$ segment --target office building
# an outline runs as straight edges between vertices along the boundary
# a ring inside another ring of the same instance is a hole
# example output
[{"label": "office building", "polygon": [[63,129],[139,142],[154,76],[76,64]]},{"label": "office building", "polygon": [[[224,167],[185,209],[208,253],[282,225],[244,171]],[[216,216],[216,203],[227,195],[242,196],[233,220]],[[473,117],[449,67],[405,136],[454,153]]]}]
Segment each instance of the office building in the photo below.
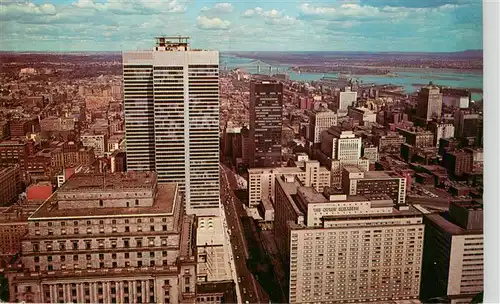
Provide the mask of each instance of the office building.
[{"label": "office building", "polygon": [[93,148],[95,155],[96,158],[104,157],[106,152],[108,151],[108,139],[106,134],[96,134],[88,133],[80,136],[81,141],[84,147],[86,147]]},{"label": "office building", "polygon": [[482,115],[478,113],[468,110],[460,109],[455,112],[455,137],[460,138],[477,138],[480,132],[482,132],[481,125]]},{"label": "office building", "polygon": [[317,156],[321,163],[323,165],[331,168],[331,186],[337,188],[341,186],[342,167],[348,165],[353,165],[357,166],[362,170],[369,171],[369,160],[361,158],[362,146],[362,138],[356,136],[353,131],[343,129],[342,127],[336,126],[329,129],[321,134],[321,141],[320,150]]},{"label": "office building", "polygon": [[332,127],[321,134],[321,151],[325,154],[332,159],[341,160],[358,160],[361,156],[361,152],[362,142],[360,137],[356,137],[353,131],[345,130],[340,127]]},{"label": "office building", "polygon": [[405,141],[405,138],[401,135],[395,132],[391,132],[385,135],[378,135],[374,137],[374,142],[377,147],[378,145],[378,148],[379,152],[383,153],[388,152],[398,152],[401,146]]},{"label": "office building", "polygon": [[473,154],[462,151],[451,151],[453,152],[448,152],[443,155],[443,166],[447,169],[449,173],[456,177],[459,177],[465,174],[472,172],[473,168]]},{"label": "office building", "polygon": [[24,181],[27,177],[26,172],[28,168],[28,163],[29,157],[34,154],[34,146],[32,141],[20,140],[5,140],[0,142],[0,166],[3,167],[7,166],[20,165],[21,175]]},{"label": "office building", "polygon": [[47,200],[28,219],[28,233],[22,242],[22,250],[19,259],[5,271],[9,282],[10,302],[51,303],[195,303],[196,259],[194,249],[194,216],[184,216],[180,191],[175,183],[157,184],[156,174],[148,172],[130,172],[110,175],[80,174],[74,175]]},{"label": "office building", "polygon": [[445,105],[449,107],[458,108],[464,109],[469,107],[470,100],[471,96],[471,94],[469,90],[449,88],[444,88],[442,89],[443,99],[443,105]]},{"label": "office building", "polygon": [[440,298],[451,304],[471,303],[472,298],[484,290],[484,281],[483,277],[484,263],[483,216],[483,204],[473,201],[462,201],[450,203],[449,212],[441,213],[431,213],[424,209],[425,236],[422,269],[421,299],[425,302],[434,298]]},{"label": "office building", "polygon": [[348,111],[348,107],[353,106],[354,106],[357,100],[357,92],[353,91],[352,92],[350,87],[346,87],[344,91],[340,92],[339,93],[339,98],[338,96],[339,104],[338,110],[342,112],[346,112]]},{"label": "office building", "polygon": [[365,195],[385,194],[393,200],[395,205],[401,207],[406,206],[406,178],[392,171],[369,171],[365,172],[354,166],[344,166],[342,174],[342,185],[343,193],[350,195]]},{"label": "office building", "polygon": [[0,211],[0,268],[4,268],[12,261],[13,257],[21,251],[21,241],[27,232],[28,230],[28,224],[27,219],[30,214],[29,211],[17,206],[12,206]]},{"label": "office building", "polygon": [[433,132],[434,134],[434,146],[438,146],[439,149],[440,140],[441,138],[446,139],[454,137],[455,131],[455,127],[453,123],[451,122],[438,122],[434,121],[429,124],[429,130]]},{"label": "office building", "polygon": [[312,110],[308,112],[309,122],[309,129],[308,140],[313,143],[320,143],[320,137],[322,132],[327,130],[333,126],[337,126],[337,113],[325,108],[321,108],[317,110]]},{"label": "office building", "polygon": [[434,134],[430,131],[418,128],[409,129],[401,128],[396,128],[399,133],[405,138],[405,143],[412,146],[419,148],[434,147]]},{"label": "office building", "polygon": [[2,168],[0,166],[0,206],[6,206],[11,204],[17,201],[18,197],[22,190],[22,184],[20,166],[18,165]]},{"label": "office building", "polygon": [[266,81],[251,82],[250,87],[250,105],[249,109],[250,115],[250,130],[249,134],[251,146],[249,150],[249,168],[271,168],[281,166],[281,146],[282,124],[283,88],[283,84],[278,82]]},{"label": "office building", "polygon": [[304,185],[312,187],[318,191],[323,191],[324,188],[330,186],[330,172],[326,167],[321,167],[318,161],[310,160],[296,162],[296,167],[261,168],[256,168],[248,169],[249,178],[248,189],[250,207],[256,207],[262,204],[262,202],[266,201],[274,202],[275,194],[275,182],[276,176],[285,174],[295,176]]},{"label": "office building", "polygon": [[213,215],[219,213],[219,52],[191,49],[187,37],[159,37],[155,48],[151,51],[123,52],[124,74],[124,100],[127,167],[128,171],[157,171],[159,183],[176,182],[184,195],[187,213],[201,215]]},{"label": "office building", "polygon": [[327,191],[320,193],[309,187],[302,186],[297,180],[290,176],[276,176],[276,184],[275,233],[278,245],[282,250],[282,257],[287,267],[288,287],[286,291],[289,303],[390,303],[394,300],[407,300],[419,298],[419,291],[424,230],[422,215],[412,207],[402,210],[394,208],[392,200],[385,195],[363,196],[350,196]]},{"label": "office building", "polygon": [[348,109],[348,116],[358,122],[359,122],[360,125],[364,126],[368,126],[372,124],[376,123],[376,118],[377,114],[369,109],[368,108],[360,107],[352,107]]},{"label": "office building", "polygon": [[440,119],[442,114],[443,96],[440,92],[440,88],[433,85],[431,81],[428,86],[422,87],[418,94],[417,115],[421,120],[426,122],[430,121],[434,118]]}]

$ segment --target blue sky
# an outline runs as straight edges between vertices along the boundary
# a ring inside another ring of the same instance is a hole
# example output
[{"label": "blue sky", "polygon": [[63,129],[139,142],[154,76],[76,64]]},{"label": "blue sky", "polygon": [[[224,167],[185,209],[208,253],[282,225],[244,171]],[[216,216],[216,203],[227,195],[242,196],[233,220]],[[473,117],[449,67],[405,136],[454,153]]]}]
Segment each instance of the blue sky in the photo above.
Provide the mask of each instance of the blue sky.
[{"label": "blue sky", "polygon": [[223,51],[373,51],[445,52],[472,49],[482,49],[482,0],[271,0],[214,1],[210,0],[34,0],[30,1],[10,0],[0,0],[0,51],[111,51],[149,49],[153,43],[152,37],[159,35],[189,35],[194,47],[216,49]]}]

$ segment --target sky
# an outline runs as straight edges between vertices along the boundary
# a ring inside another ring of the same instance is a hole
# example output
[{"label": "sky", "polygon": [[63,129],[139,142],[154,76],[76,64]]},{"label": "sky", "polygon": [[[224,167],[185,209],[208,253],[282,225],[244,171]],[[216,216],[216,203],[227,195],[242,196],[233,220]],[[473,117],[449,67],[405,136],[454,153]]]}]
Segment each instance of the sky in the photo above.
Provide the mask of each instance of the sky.
[{"label": "sky", "polygon": [[0,51],[105,51],[140,50],[152,49],[155,35],[177,35],[190,36],[192,47],[228,51],[358,51],[449,52],[473,49],[482,49],[482,0],[252,0],[237,0],[224,2],[208,0],[34,0],[30,1],[10,0],[0,0]]}]

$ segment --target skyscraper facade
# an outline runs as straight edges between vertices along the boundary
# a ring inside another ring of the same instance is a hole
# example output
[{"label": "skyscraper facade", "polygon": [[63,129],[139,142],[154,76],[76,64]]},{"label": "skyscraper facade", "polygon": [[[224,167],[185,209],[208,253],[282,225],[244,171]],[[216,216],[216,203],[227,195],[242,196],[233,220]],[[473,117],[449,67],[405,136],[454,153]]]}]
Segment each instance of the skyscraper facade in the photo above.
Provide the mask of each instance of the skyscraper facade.
[{"label": "skyscraper facade", "polygon": [[127,168],[131,171],[156,171],[159,183],[176,182],[185,194],[186,208],[188,213],[200,215],[218,215],[219,199],[219,81],[218,73],[219,57],[218,51],[191,50],[186,37],[159,37],[155,48],[151,51],[127,52],[123,53],[124,77],[124,100],[127,149]]},{"label": "skyscraper facade", "polygon": [[249,166],[252,168],[260,168],[277,167],[281,166],[281,145],[283,86],[281,82],[263,81],[261,82],[252,82],[250,88],[250,138],[251,146],[249,152]]},{"label": "skyscraper facade", "polygon": [[441,117],[443,101],[443,96],[440,92],[440,87],[434,86],[431,81],[428,86],[423,87],[419,93],[418,97],[417,116],[421,119],[426,121],[430,121],[434,118],[439,118]]}]

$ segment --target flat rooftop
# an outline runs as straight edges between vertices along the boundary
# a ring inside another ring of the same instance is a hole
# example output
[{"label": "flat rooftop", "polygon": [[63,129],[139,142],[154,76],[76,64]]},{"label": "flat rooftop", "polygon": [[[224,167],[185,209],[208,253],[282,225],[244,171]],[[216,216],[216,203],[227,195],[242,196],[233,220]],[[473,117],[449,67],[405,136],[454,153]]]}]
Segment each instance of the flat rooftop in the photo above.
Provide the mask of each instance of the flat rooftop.
[{"label": "flat rooftop", "polygon": [[483,229],[465,229],[455,224],[444,217],[444,213],[441,214],[437,213],[432,213],[430,214],[426,214],[425,217],[431,221],[436,225],[438,226],[446,232],[452,235],[456,235],[477,234],[481,234],[483,233]]},{"label": "flat rooftop", "polygon": [[177,195],[177,184],[163,184],[158,186],[158,190],[154,201],[153,206],[125,207],[93,208],[71,209],[59,209],[57,202],[56,195],[52,195],[29,219],[55,218],[64,217],[95,217],[118,216],[143,216],[147,214],[156,215],[165,214],[172,215]]},{"label": "flat rooftop", "polygon": [[347,219],[351,220],[356,219],[372,219],[395,218],[402,218],[409,217],[422,216],[422,213],[412,206],[409,206],[409,208],[400,210],[400,209],[393,208],[391,213],[381,213],[359,214],[354,214],[332,215],[328,215],[322,217],[326,220],[340,220]]},{"label": "flat rooftop", "polygon": [[107,191],[119,189],[133,189],[154,188],[157,182],[156,174],[149,172],[123,172],[125,173],[103,174],[98,173],[94,174],[74,174],[57,192],[82,191],[87,191],[98,190]]}]

